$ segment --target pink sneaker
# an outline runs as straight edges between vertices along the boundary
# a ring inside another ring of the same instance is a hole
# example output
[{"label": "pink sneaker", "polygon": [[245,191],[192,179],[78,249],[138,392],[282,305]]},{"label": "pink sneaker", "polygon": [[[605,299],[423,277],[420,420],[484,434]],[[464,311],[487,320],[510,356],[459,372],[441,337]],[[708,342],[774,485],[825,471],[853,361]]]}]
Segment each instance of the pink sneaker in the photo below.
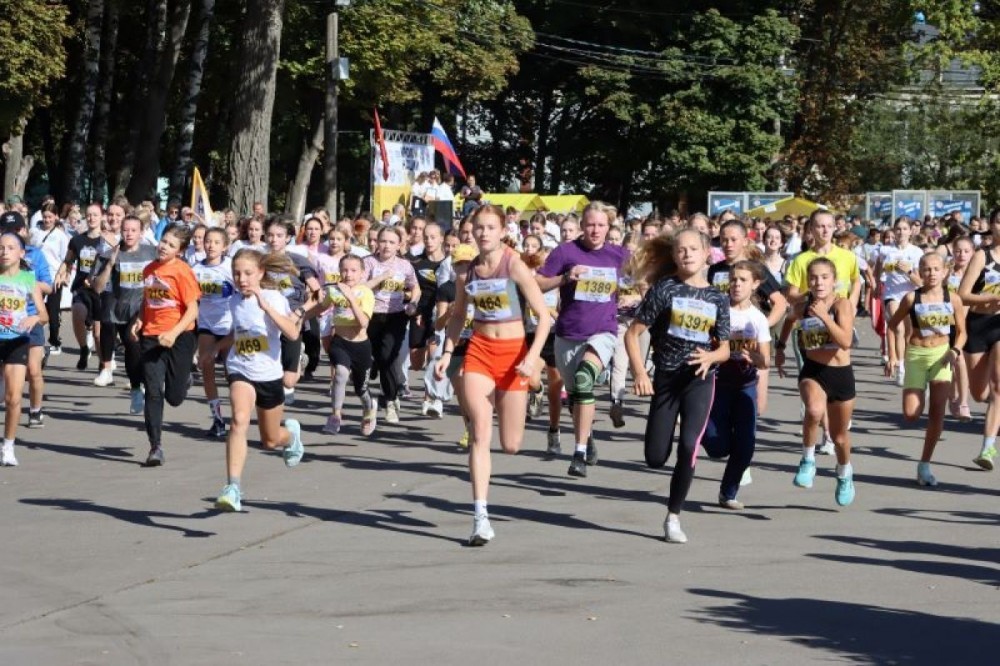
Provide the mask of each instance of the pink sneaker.
[{"label": "pink sneaker", "polygon": [[338,434],[341,426],[341,419],[331,414],[322,430],[323,433],[333,435]]}]

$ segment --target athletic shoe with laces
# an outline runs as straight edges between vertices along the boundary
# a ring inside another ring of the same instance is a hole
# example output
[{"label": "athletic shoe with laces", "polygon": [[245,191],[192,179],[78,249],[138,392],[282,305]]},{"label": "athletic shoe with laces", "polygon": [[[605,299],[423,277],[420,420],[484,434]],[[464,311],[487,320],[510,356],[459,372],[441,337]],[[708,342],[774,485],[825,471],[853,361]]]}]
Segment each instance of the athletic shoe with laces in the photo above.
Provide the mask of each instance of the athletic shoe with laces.
[{"label": "athletic shoe with laces", "polygon": [[105,368],[106,369],[101,369],[98,375],[93,382],[95,386],[101,387],[114,386],[114,377],[111,369]]},{"label": "athletic shoe with laces", "polygon": [[730,499],[720,494],[718,499],[718,503],[720,507],[731,510],[739,511],[744,509],[744,504],[741,502],[734,498]]},{"label": "athletic shoe with laces", "polygon": [[145,463],[145,467],[155,467],[163,465],[165,462],[165,457],[162,448],[159,446],[153,446],[150,450]]},{"label": "athletic shoe with laces", "polygon": [[905,368],[901,365],[898,369],[896,377],[896,385],[899,387],[903,387],[905,384]]},{"label": "athletic shoe with laces", "polygon": [[823,455],[834,455],[836,451],[836,447],[834,441],[830,438],[828,434],[824,432],[824,438],[822,444],[817,447],[817,453]]},{"label": "athletic shoe with laces", "polygon": [[963,422],[970,422],[972,419],[972,417],[969,406],[966,404],[961,404],[959,407],[959,412],[958,419]]},{"label": "athletic shoe with laces", "polygon": [[681,528],[680,522],[678,518],[668,516],[664,522],[665,542],[681,544],[687,543],[688,539],[686,535]]},{"label": "athletic shoe with laces", "polygon": [[597,464],[599,458],[596,445],[592,434],[588,437],[586,455],[586,464],[592,466]]},{"label": "athletic shoe with laces", "polygon": [[44,416],[41,409],[35,411],[29,410],[29,417],[27,427],[30,428],[44,428]]},{"label": "athletic shoe with laces", "polygon": [[399,417],[396,404],[394,401],[389,401],[386,406],[386,410],[385,421],[391,424],[398,424],[400,420]]},{"label": "athletic shoe with laces", "polygon": [[931,471],[930,462],[919,462],[917,468],[917,482],[919,486],[935,487],[939,484]]},{"label": "athletic shoe with laces", "polygon": [[468,542],[469,546],[480,547],[486,545],[496,536],[492,528],[488,516],[474,516],[474,528]]},{"label": "athletic shoe with laces", "polygon": [[222,492],[215,502],[215,508],[225,512],[241,512],[241,493],[238,487],[234,484],[228,484],[223,488]]},{"label": "athletic shoe with laces", "polygon": [[614,427],[617,428],[621,428],[625,426],[623,405],[621,401],[613,401],[610,411],[610,418]]},{"label": "athletic shoe with laces", "polygon": [[77,370],[85,370],[88,364],[90,353],[89,348],[85,347],[80,349],[78,361],[76,365]]},{"label": "athletic shoe with laces", "polygon": [[854,501],[855,495],[855,490],[853,482],[853,476],[838,477],[835,494],[835,501],[840,506],[848,506]]},{"label": "athletic shoe with laces", "polygon": [[341,425],[341,418],[331,414],[328,418],[326,423],[322,429],[323,434],[336,435],[339,433]]},{"label": "athletic shoe with laces", "polygon": [[60,345],[54,345],[49,348],[48,354],[51,356],[58,356],[62,354],[62,349]]},{"label": "athletic shoe with laces", "polygon": [[143,389],[139,388],[130,390],[130,415],[139,415],[144,413],[144,406],[145,402]]},{"label": "athletic shoe with laces", "polygon": [[428,413],[430,407],[431,401],[425,398],[422,402],[421,407],[421,415],[427,417]]},{"label": "athletic shoe with laces", "polygon": [[807,488],[811,488],[816,474],[816,465],[814,460],[808,460],[803,457],[800,461],[798,469],[793,480],[793,484],[798,487]]},{"label": "athletic shoe with laces", "polygon": [[15,455],[13,443],[3,443],[0,449],[0,466],[18,466],[18,462]]},{"label": "athletic shoe with laces", "polygon": [[439,399],[434,399],[428,408],[427,415],[433,418],[443,418],[443,402]]},{"label": "athletic shoe with laces", "polygon": [[377,425],[377,409],[373,408],[365,411],[364,410],[361,428],[361,434],[366,437],[371,435],[375,432]]},{"label": "athletic shoe with laces", "polygon": [[992,471],[994,468],[994,459],[997,455],[997,451],[994,446],[990,446],[983,451],[972,461],[978,466],[987,471]]},{"label": "athletic shoe with laces", "polygon": [[224,419],[215,417],[211,426],[206,435],[211,438],[224,438],[226,435],[226,424]]},{"label": "athletic shoe with laces", "polygon": [[561,453],[561,444],[559,431],[558,430],[554,432],[547,432],[547,442],[546,455],[550,458],[557,458]]},{"label": "athletic shoe with laces", "polygon": [[286,466],[290,468],[299,464],[304,456],[304,449],[301,437],[301,427],[298,421],[293,419],[288,419],[283,423],[290,436],[290,441],[283,451],[283,457]]},{"label": "athletic shoe with laces", "polygon": [[581,452],[575,452],[568,470],[569,476],[584,478],[587,476],[587,466],[585,454]]}]

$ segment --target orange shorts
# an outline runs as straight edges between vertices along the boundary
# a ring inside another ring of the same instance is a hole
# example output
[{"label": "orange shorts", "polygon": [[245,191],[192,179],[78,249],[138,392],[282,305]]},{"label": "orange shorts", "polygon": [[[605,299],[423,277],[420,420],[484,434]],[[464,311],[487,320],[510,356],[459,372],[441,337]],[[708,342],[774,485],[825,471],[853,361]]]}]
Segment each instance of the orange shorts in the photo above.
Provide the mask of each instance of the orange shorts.
[{"label": "orange shorts", "polygon": [[526,356],[527,346],[524,338],[496,339],[474,334],[468,344],[463,369],[465,374],[473,373],[487,376],[493,380],[497,390],[508,391],[528,391],[528,378],[519,375],[515,369]]}]

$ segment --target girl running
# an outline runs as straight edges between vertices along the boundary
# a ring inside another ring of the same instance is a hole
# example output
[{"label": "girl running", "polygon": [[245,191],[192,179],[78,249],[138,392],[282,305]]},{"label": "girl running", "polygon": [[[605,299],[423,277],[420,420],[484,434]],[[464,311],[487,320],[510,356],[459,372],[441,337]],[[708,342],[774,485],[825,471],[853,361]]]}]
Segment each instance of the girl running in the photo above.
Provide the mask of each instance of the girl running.
[{"label": "girl running", "polygon": [[[892,318],[896,311],[903,296],[915,290],[921,284],[917,266],[923,254],[922,249],[911,243],[912,227],[910,220],[904,216],[897,219],[893,227],[896,241],[895,247],[886,245],[881,249],[875,266],[875,279],[882,283],[882,299],[885,305],[887,318]],[[905,355],[905,346],[912,333],[908,318],[903,318],[898,329],[886,328],[886,337],[888,353],[902,359]],[[905,383],[905,366],[899,366],[894,377],[898,386],[902,387]]]},{"label": "girl running", "polygon": [[231,259],[227,256],[228,236],[223,229],[213,228],[206,232],[203,245],[205,254],[204,259],[194,265],[193,270],[201,290],[197,327],[198,362],[212,423],[206,435],[211,438],[222,438],[226,436],[226,424],[222,412],[216,379],[215,368],[219,354],[228,352],[227,342],[232,326],[230,300],[236,291],[232,273]]},{"label": "girl running", "polygon": [[[504,242],[505,230],[505,212],[497,206],[483,205],[472,216],[479,254],[466,272],[457,276],[454,313],[465,313],[467,303],[474,305],[473,330],[464,361],[464,401],[469,413],[473,437],[469,459],[474,505],[474,524],[469,546],[483,546],[495,536],[488,517],[487,499],[491,470],[490,446],[495,408],[499,419],[500,443],[505,453],[516,454],[523,440],[528,380],[535,373],[542,347],[550,328],[550,319],[541,317],[532,347],[527,348],[522,317],[521,294],[536,312],[544,312],[546,308],[543,296],[530,271]],[[464,327],[464,318],[454,315],[449,323],[443,353],[435,368],[435,373],[439,379],[444,377]]]},{"label": "girl running", "polygon": [[[549,334],[542,347],[541,358],[544,364],[548,386],[548,423],[546,456],[552,460],[561,454],[561,445],[559,427],[562,408],[561,395],[563,384],[555,359],[554,347],[555,333],[551,328]],[[523,245],[525,249],[521,257],[526,266],[536,275],[550,252],[543,247],[541,237],[530,235],[525,238]],[[536,418],[541,415],[544,391],[540,366],[529,382],[529,392],[528,413],[531,418]],[[525,321],[526,341],[529,346],[533,344],[539,320],[539,314],[530,308],[525,308]],[[543,293],[548,315],[554,323],[558,317],[559,297],[559,289],[552,289]]]},{"label": "girl running", "polygon": [[[18,466],[14,448],[17,428],[21,413],[21,406],[30,346],[30,333],[36,324],[43,324],[48,321],[40,287],[33,272],[24,264],[25,246],[23,239],[16,233],[7,232],[0,235],[0,362],[3,366],[3,377],[5,384],[5,403],[4,436],[0,453],[0,466]],[[35,314],[28,315],[28,302],[34,303]]]},{"label": "girl running", "polygon": [[246,218],[242,224],[242,230],[238,240],[232,243],[228,251],[228,256],[233,257],[240,249],[247,248],[254,249],[262,253],[268,253],[268,245],[264,241],[264,235],[265,231],[262,221],[256,218]]},{"label": "girl running", "polygon": [[[322,285],[322,274],[318,266],[321,257],[327,257],[327,244],[323,241],[324,229],[323,219],[317,217],[310,217],[303,225],[299,235],[300,244],[293,246],[290,251],[304,255],[316,270],[318,283]],[[314,318],[307,321],[302,332],[302,342],[306,359],[306,363],[303,374],[306,381],[311,381],[320,361],[322,348],[321,341],[321,322]]]},{"label": "girl running", "polygon": [[[969,381],[967,364],[964,355],[960,354],[953,363],[953,377],[951,394],[949,402],[949,409],[951,416],[965,422],[971,421],[971,415],[968,403],[969,395]],[[958,293],[962,279],[975,251],[975,247],[971,239],[967,236],[960,236],[951,243],[951,253],[950,270],[947,281],[947,285],[952,293]],[[963,319],[967,314],[969,309],[968,305],[963,303],[962,308]]]},{"label": "girl running", "polygon": [[241,476],[246,462],[251,411],[255,406],[262,445],[269,450],[283,448],[283,458],[287,467],[297,466],[304,454],[300,424],[291,418],[282,423],[284,398],[282,350],[282,340],[297,338],[301,330],[302,314],[293,314],[287,300],[267,276],[293,273],[296,269],[287,255],[272,254],[265,256],[253,250],[243,249],[233,257],[232,266],[233,277],[238,293],[230,298],[232,330],[227,341],[229,349],[226,365],[232,411],[231,424],[226,447],[227,483],[214,505],[222,511],[241,511]]},{"label": "girl running", "polygon": [[[411,260],[420,289],[420,295],[415,314],[410,318],[409,331],[410,369],[421,370],[427,365],[428,359],[434,358],[437,340],[434,334],[434,312],[436,303],[437,279],[437,271],[445,257],[443,243],[444,237],[440,226],[435,223],[428,223],[422,230],[423,252]],[[438,418],[442,417],[441,406],[425,393],[422,403],[422,414]]]},{"label": "girl running", "polygon": [[[906,349],[903,400],[903,414],[907,421],[917,421],[924,410],[925,394],[929,387],[928,417],[922,454],[917,467],[917,483],[922,486],[936,486],[937,482],[931,471],[930,465],[934,450],[942,432],[946,406],[951,390],[952,366],[961,355],[960,351],[965,342],[965,319],[960,298],[945,285],[947,271],[944,258],[934,252],[923,255],[918,265],[923,287],[905,296],[886,327],[894,331],[904,317],[909,317],[912,331]],[[890,345],[888,362],[885,369],[888,378],[897,370],[899,363],[895,348]]]},{"label": "girl running", "polygon": [[730,316],[730,357],[719,367],[716,389],[704,441],[705,450],[710,456],[718,458],[729,456],[720,486],[718,502],[721,507],[733,510],[743,510],[744,504],[736,499],[744,472],[749,468],[755,449],[758,409],[757,396],[759,371],[766,371],[769,362],[771,336],[767,318],[752,302],[754,295],[758,293],[766,271],[759,262],[743,260],[731,265],[729,278]]},{"label": "girl running", "polygon": [[196,344],[194,329],[198,314],[198,301],[202,294],[192,269],[182,258],[191,232],[181,223],[170,226],[164,231],[157,248],[157,259],[142,270],[144,292],[141,313],[132,325],[130,334],[139,343],[145,393],[144,418],[150,449],[145,465],[150,467],[162,465],[165,461],[161,438],[162,432],[164,401],[175,407],[182,404],[187,394]]},{"label": "girl running", "polygon": [[[313,257],[313,264],[319,281],[325,290],[341,281],[340,265],[341,259],[351,251],[351,236],[341,229],[334,229],[329,233],[325,253],[320,253]],[[313,321],[318,321],[320,338],[322,348],[328,353],[333,333],[332,324],[332,309],[330,307]]]},{"label": "girl running", "polygon": [[[694,477],[698,448],[708,423],[715,387],[717,365],[729,359],[730,318],[728,297],[711,287],[705,278],[710,246],[708,236],[694,229],[684,229],[672,237],[661,235],[643,242],[637,258],[637,277],[650,285],[624,338],[633,376],[635,395],[652,397],[645,435],[645,456],[648,467],[662,468],[670,456],[674,431],[679,417],[681,422],[677,460],[671,478],[667,517],[664,522],[665,540],[671,543],[686,543],[688,539],[680,525],[680,513]],[[645,368],[645,359],[640,350],[640,338],[648,329],[651,334],[655,372],[652,382]]]},{"label": "girl running", "polygon": [[838,461],[835,500],[840,507],[850,505],[855,496],[850,451],[849,425],[855,402],[855,380],[850,356],[855,310],[853,303],[837,294],[837,270],[833,262],[824,256],[812,259],[807,268],[808,291],[803,301],[796,305],[785,321],[776,347],[775,364],[781,377],[785,376],[783,368],[787,341],[796,322],[802,321],[797,342],[804,355],[798,383],[800,395],[805,407],[803,430],[803,454],[793,485],[811,489],[816,472],[815,451],[819,436],[819,426],[825,413],[828,420],[828,434],[833,440]]}]

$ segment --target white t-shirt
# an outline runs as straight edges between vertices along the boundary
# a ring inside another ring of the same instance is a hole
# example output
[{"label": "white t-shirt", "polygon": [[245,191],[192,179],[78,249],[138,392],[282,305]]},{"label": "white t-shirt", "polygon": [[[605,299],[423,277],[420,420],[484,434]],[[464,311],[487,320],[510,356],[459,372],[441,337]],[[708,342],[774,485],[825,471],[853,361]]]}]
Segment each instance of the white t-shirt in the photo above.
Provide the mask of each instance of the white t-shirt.
[{"label": "white t-shirt", "polygon": [[68,234],[61,228],[56,226],[49,230],[45,230],[33,225],[30,234],[30,244],[40,248],[50,269],[50,273],[54,277],[67,252],[70,238]]},{"label": "white t-shirt", "polygon": [[771,341],[770,329],[765,315],[755,306],[751,306],[744,309],[734,307],[730,308],[730,340],[752,340],[760,343]]},{"label": "white t-shirt", "polygon": [[894,246],[883,246],[880,250],[878,255],[882,260],[882,271],[881,280],[884,286],[883,295],[883,300],[899,300],[906,294],[915,290],[916,286],[909,278],[908,273],[902,272],[898,269],[899,262],[909,262],[912,271],[916,271],[920,260],[924,253],[922,249],[910,243],[906,248],[902,249]]},{"label": "white t-shirt", "polygon": [[265,254],[270,253],[270,248],[266,243],[262,242],[258,244],[254,244],[241,240],[237,240],[232,244],[227,252],[227,257],[234,257],[239,250],[243,248],[248,248],[253,249]]},{"label": "white t-shirt", "polygon": [[[229,300],[233,325],[232,329],[234,340],[226,361],[227,373],[240,375],[253,382],[265,382],[279,380],[284,376],[281,360],[281,331],[275,322],[267,316],[258,304],[256,296],[245,297],[237,292]],[[278,312],[287,316],[291,312],[287,299],[276,290],[261,290],[261,297]]]},{"label": "white t-shirt", "polygon": [[450,186],[445,183],[440,183],[436,189],[436,198],[440,201],[454,201],[454,193]]},{"label": "white t-shirt", "polygon": [[230,308],[230,300],[236,292],[235,286],[232,274],[231,261],[230,257],[224,257],[221,263],[212,267],[200,262],[191,267],[202,291],[202,296],[199,302],[198,322],[197,327],[211,332],[216,335],[225,335],[229,333],[232,327],[232,320]]}]

